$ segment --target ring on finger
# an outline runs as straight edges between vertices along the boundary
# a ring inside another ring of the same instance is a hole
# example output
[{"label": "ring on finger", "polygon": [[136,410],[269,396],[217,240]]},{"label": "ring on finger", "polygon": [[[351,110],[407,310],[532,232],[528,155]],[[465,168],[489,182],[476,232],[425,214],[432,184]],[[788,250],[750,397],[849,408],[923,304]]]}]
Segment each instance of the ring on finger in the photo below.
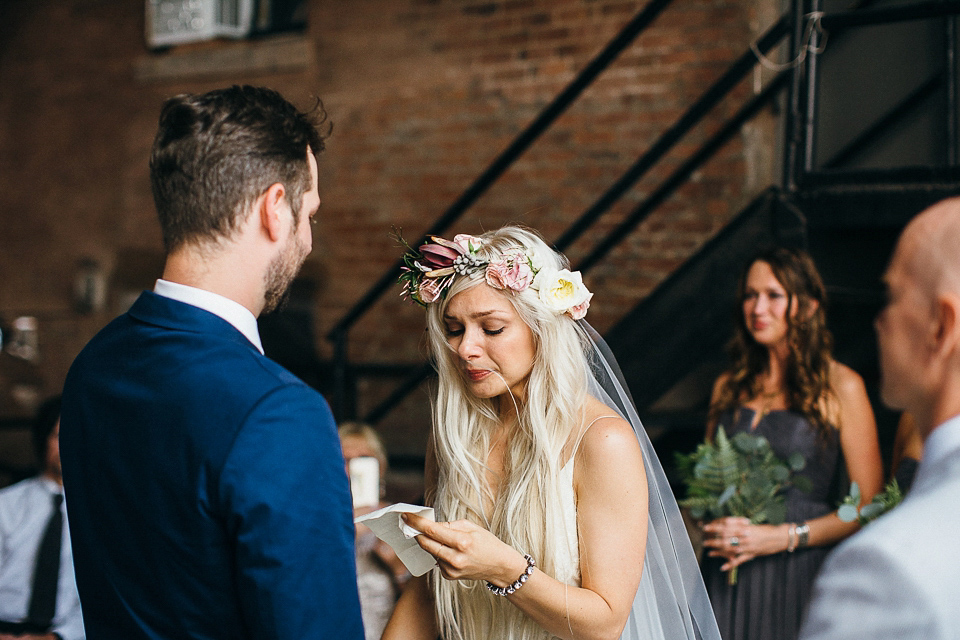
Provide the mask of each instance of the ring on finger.
[{"label": "ring on finger", "polygon": [[740,541],[739,537],[735,536],[734,536],[730,538],[729,542],[730,546],[735,547],[739,546],[740,542]]}]

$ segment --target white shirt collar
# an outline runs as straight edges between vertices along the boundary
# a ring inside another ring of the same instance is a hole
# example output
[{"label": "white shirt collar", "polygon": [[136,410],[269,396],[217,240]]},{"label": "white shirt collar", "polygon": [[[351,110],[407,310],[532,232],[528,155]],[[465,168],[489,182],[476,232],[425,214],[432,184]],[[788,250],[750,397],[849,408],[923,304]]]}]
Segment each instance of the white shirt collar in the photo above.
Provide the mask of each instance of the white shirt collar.
[{"label": "white shirt collar", "polygon": [[933,429],[926,439],[924,446],[923,460],[925,464],[930,464],[954,450],[960,448],[960,414],[950,418]]},{"label": "white shirt collar", "polygon": [[264,352],[259,334],[256,318],[250,310],[233,300],[209,291],[169,281],[157,279],[153,293],[200,308],[216,315],[229,323],[239,331],[263,354]]}]

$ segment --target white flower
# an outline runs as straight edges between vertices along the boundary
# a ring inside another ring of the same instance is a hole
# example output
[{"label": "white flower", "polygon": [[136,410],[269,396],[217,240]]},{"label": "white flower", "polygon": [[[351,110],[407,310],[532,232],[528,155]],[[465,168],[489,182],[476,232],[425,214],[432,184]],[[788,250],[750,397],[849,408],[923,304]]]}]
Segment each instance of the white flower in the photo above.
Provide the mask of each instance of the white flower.
[{"label": "white flower", "polygon": [[540,299],[547,307],[559,314],[568,313],[578,307],[585,311],[584,303],[588,303],[592,295],[582,282],[582,276],[580,272],[571,272],[567,269],[559,270],[544,268],[538,273],[533,286],[538,290]]},{"label": "white flower", "polygon": [[534,252],[525,252],[524,255],[526,255],[530,262],[530,266],[534,273],[538,273],[540,271],[544,268],[543,260],[542,256]]},{"label": "white flower", "polygon": [[461,247],[466,253],[471,254],[476,253],[483,245],[483,239],[467,234],[457,234],[454,238],[453,242]]}]

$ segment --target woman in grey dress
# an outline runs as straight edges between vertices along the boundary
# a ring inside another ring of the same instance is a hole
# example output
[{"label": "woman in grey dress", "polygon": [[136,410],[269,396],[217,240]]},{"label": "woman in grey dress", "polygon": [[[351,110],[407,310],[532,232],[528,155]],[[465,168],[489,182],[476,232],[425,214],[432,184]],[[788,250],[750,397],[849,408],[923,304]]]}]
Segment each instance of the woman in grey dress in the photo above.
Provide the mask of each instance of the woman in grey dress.
[{"label": "woman in grey dress", "polygon": [[[805,492],[793,487],[786,492],[787,520],[784,524],[752,524],[745,518],[721,518],[705,525],[704,577],[724,640],[794,640],[798,635],[816,573],[830,548],[856,530],[857,524],[841,522],[835,511],[849,480],[859,483],[865,503],[882,487],[882,466],[874,418],[861,376],[831,357],[832,340],[824,319],[825,288],[810,257],[802,251],[778,248],[760,253],[750,261],[739,287],[740,314],[732,346],[733,366],[714,383],[706,438],[711,439],[720,425],[729,436],[742,431],[764,436],[781,459],[799,451],[807,460],[803,473],[811,480],[812,490]],[[738,566],[738,581],[731,586],[727,572]]]}]

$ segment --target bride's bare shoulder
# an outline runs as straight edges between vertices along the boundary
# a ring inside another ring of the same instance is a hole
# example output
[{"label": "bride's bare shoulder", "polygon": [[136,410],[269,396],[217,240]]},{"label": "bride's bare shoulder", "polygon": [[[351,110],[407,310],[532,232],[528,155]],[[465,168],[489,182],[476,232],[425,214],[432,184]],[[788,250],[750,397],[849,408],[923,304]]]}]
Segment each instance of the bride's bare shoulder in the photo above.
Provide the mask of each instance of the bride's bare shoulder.
[{"label": "bride's bare shoulder", "polygon": [[614,455],[623,448],[639,451],[636,435],[629,423],[625,420],[612,408],[595,398],[589,396],[584,408],[583,432],[581,438],[580,450],[587,458],[596,456],[601,459],[606,455]]}]

